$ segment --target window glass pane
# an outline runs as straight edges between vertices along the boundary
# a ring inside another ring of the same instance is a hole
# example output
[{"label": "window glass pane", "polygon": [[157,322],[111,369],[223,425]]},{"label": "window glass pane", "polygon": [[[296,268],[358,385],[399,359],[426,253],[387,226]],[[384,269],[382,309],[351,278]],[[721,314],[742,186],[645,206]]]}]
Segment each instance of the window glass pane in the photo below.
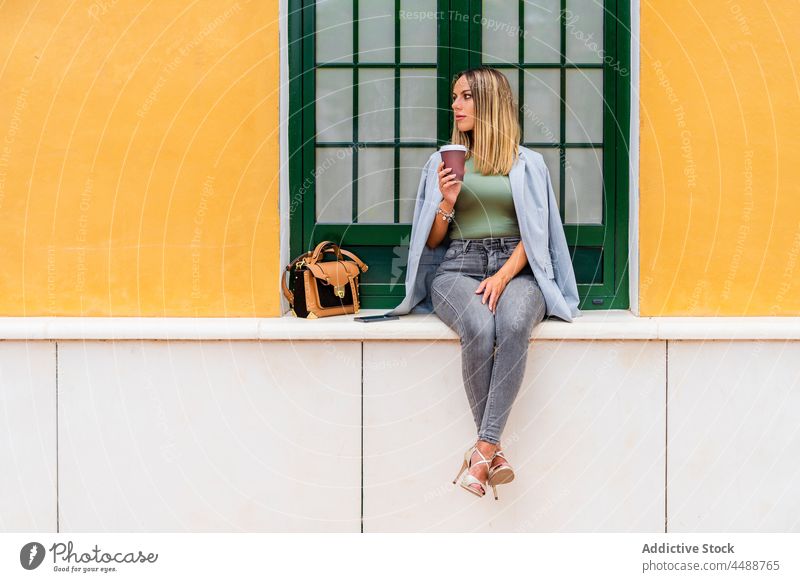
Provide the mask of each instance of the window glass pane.
[{"label": "window glass pane", "polygon": [[372,0],[362,1],[358,4],[359,16],[358,28],[359,56],[359,62],[395,62],[394,52],[395,20],[394,0]]},{"label": "window glass pane", "polygon": [[352,223],[352,148],[316,148],[316,190],[316,222]]},{"label": "window glass pane", "polygon": [[524,43],[524,58],[526,63],[555,63],[560,61],[560,0],[536,0],[524,2],[524,22],[525,26]]},{"label": "window glass pane", "polygon": [[421,173],[424,166],[430,156],[437,148],[400,148],[400,223],[413,223],[413,215],[419,183],[422,177]]},{"label": "window glass pane", "polygon": [[351,62],[353,49],[353,31],[352,27],[353,5],[352,0],[316,0],[315,25],[316,62]]},{"label": "window glass pane", "polygon": [[573,143],[579,142],[583,143],[587,142],[598,143],[602,141],[603,135],[603,72],[599,69],[574,69],[566,71],[566,98],[565,119],[566,141]]},{"label": "window glass pane", "polygon": [[566,56],[567,62],[578,63],[597,63],[602,62],[603,34],[603,18],[604,12],[602,0],[567,0],[565,15],[566,47]]},{"label": "window glass pane", "polygon": [[437,11],[437,0],[402,0],[401,5],[400,21],[401,33],[401,61],[406,62],[428,62],[433,63],[437,62],[437,28],[438,18],[443,17]]},{"label": "window glass pane", "polygon": [[525,142],[536,142],[557,143],[560,138],[560,72],[556,69],[528,69],[524,71],[525,102],[523,106],[524,138]]},{"label": "window glass pane", "polygon": [[535,150],[543,155],[545,163],[548,169],[556,200],[556,204],[560,209],[560,152],[558,148],[536,148]]},{"label": "window glass pane", "polygon": [[518,62],[518,38],[520,33],[518,18],[518,2],[506,0],[483,0],[481,21],[482,27],[482,43],[483,62],[487,63],[498,62]]},{"label": "window glass pane", "polygon": [[359,141],[392,141],[394,137],[394,69],[363,69],[359,70],[358,105],[359,112],[358,123],[358,129]]},{"label": "window glass pane", "polygon": [[358,152],[358,214],[357,223],[394,223],[394,150],[390,148],[361,148]]},{"label": "window glass pane", "polygon": [[437,126],[437,86],[437,80],[436,69],[402,69],[401,75],[400,141],[435,141]]},{"label": "window glass pane", "polygon": [[576,224],[602,224],[602,197],[603,193],[602,172],[602,150],[598,148],[567,148],[565,162],[565,223]]},{"label": "window glass pane", "polygon": [[515,68],[513,69],[498,69],[502,72],[509,82],[515,102],[519,108],[519,70]]},{"label": "window glass pane", "polygon": [[352,141],[352,117],[353,95],[352,82],[353,78],[352,71],[348,69],[330,69],[318,68],[316,72],[316,91],[317,97],[315,102],[317,142]]}]

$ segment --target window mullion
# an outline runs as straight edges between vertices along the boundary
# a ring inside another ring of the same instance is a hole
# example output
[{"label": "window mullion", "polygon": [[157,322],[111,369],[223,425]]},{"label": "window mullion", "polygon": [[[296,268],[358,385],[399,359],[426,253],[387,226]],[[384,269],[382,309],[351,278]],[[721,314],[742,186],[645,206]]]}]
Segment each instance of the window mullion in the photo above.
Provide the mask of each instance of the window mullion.
[{"label": "window mullion", "polygon": [[352,156],[352,188],[351,192],[352,198],[351,217],[352,223],[357,223],[358,215],[358,187],[359,183],[358,164],[358,157],[359,150],[357,146],[358,142],[359,100],[359,53],[358,34],[359,30],[358,9],[358,0],[354,0],[353,5],[352,31],[353,35],[353,89],[352,93],[353,97],[353,105],[352,112],[353,116],[352,131],[352,142],[351,146]]}]

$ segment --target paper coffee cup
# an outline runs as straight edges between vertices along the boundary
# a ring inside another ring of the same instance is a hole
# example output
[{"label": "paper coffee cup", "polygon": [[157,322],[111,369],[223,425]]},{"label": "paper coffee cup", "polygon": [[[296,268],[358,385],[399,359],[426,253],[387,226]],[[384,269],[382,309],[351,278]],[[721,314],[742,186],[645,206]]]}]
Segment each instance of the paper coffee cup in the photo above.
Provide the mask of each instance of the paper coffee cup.
[{"label": "paper coffee cup", "polygon": [[458,181],[463,181],[465,170],[465,158],[467,151],[467,146],[452,144],[443,146],[439,150],[446,169],[447,168],[451,168]]}]

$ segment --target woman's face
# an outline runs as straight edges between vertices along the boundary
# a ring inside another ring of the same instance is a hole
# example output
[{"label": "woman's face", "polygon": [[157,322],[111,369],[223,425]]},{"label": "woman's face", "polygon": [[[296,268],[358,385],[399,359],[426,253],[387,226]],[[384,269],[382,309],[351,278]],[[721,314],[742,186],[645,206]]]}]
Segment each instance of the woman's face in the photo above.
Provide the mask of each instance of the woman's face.
[{"label": "woman's face", "polygon": [[451,97],[457,128],[462,132],[466,132],[474,129],[474,103],[471,90],[468,84],[465,76],[461,76],[454,85]]}]

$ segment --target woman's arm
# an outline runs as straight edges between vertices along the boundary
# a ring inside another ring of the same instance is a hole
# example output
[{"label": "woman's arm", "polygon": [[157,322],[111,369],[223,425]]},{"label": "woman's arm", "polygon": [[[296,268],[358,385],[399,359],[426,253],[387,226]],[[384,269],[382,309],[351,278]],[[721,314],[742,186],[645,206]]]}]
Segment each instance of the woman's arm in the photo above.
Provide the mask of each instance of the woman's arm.
[{"label": "woman's arm", "polygon": [[[434,249],[443,241],[450,225],[450,222],[445,219],[442,215],[437,213],[435,216],[426,244],[429,248]],[[449,213],[453,207],[447,201],[442,200],[439,205],[442,210]]]},{"label": "woman's arm", "polygon": [[[444,168],[444,162],[440,162],[437,170],[439,178],[439,189],[442,194],[443,198],[440,202],[439,207],[443,211],[448,213],[452,211],[460,191],[462,182],[458,181],[451,168]],[[451,223],[438,212],[435,216],[426,244],[429,248],[434,249],[442,242]]]},{"label": "woman's arm", "polygon": [[494,274],[481,281],[476,289],[475,293],[483,293],[482,303],[487,305],[490,310],[494,313],[496,310],[496,305],[506,286],[511,279],[518,274],[527,262],[522,241],[520,240],[509,258],[499,270]]},{"label": "woman's arm", "polygon": [[524,249],[523,242],[520,240],[509,258],[502,267],[498,270],[496,274],[499,274],[508,282],[514,277],[524,268],[528,261]]}]

